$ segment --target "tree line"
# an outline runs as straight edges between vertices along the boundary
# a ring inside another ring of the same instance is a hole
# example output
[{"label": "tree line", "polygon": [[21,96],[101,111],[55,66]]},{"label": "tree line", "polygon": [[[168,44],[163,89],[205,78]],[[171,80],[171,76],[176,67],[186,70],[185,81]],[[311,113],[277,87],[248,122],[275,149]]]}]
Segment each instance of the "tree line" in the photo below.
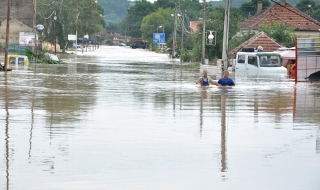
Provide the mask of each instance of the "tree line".
[{"label": "tree line", "polygon": [[96,0],[37,0],[37,23],[44,25],[44,30],[38,31],[42,41],[45,41],[53,44],[57,42],[64,52],[68,45],[68,34],[78,34],[78,37],[81,36],[94,34],[105,29],[106,25],[104,18],[104,14],[105,12],[102,6],[98,4]]},{"label": "tree line", "polygon": [[[152,44],[152,34],[158,30],[163,31],[166,35],[166,42],[171,48],[174,26],[174,19],[176,0],[161,0],[151,3],[146,0],[142,0],[129,8],[125,17],[121,22],[109,22],[107,25],[107,32],[116,32],[134,37],[140,37],[144,40]],[[188,21],[193,20],[198,20],[202,18],[202,4],[199,3],[199,0],[186,0],[180,1],[179,8],[179,14],[177,38],[177,44],[181,44],[182,31],[185,35],[184,46],[187,51],[183,51],[182,58],[187,61],[191,59],[195,61],[201,60],[201,47],[202,37],[201,33],[191,33]],[[251,16],[255,15],[257,11],[257,5],[259,0],[252,0],[247,2],[243,2],[238,6],[231,7],[230,15],[229,38],[229,48],[234,48],[236,47],[254,35],[254,33],[249,33],[238,35],[240,31],[238,24]],[[225,9],[223,4],[215,2],[207,2],[206,30],[216,30],[216,45],[206,47],[206,54],[209,59],[217,58],[221,58],[223,42],[224,13]],[[266,24],[258,29],[265,32],[279,43],[285,46],[290,47],[294,46],[294,36],[292,36],[293,29],[289,28],[283,23]],[[296,8],[316,19],[320,21],[320,6],[316,4],[314,0],[302,0],[298,2],[294,0],[297,3]],[[266,0],[262,0],[263,9],[268,8],[273,2]],[[186,13],[185,18],[185,23],[182,23],[181,14],[184,9]],[[202,32],[202,23],[197,30]],[[178,45],[177,49],[181,48]]]}]

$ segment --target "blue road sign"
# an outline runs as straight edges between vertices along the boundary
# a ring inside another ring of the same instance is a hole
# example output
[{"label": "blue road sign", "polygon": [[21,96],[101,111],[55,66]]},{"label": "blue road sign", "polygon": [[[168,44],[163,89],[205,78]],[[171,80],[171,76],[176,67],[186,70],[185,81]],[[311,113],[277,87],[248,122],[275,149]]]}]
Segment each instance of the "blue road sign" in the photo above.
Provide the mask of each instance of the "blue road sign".
[{"label": "blue road sign", "polygon": [[165,43],[165,33],[153,33],[153,43]]}]

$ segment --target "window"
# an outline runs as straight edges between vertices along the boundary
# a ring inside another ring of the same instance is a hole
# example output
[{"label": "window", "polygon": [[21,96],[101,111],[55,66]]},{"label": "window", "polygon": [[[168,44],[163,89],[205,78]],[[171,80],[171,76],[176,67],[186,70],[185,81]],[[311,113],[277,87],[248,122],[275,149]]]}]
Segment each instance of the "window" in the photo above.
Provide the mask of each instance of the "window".
[{"label": "window", "polygon": [[260,61],[260,67],[279,67],[283,66],[281,64],[280,56],[274,55],[267,55],[269,56],[265,55],[267,56],[261,56],[259,57]]},{"label": "window", "polygon": [[18,66],[23,66],[24,64],[24,58],[18,58]]},{"label": "window", "polygon": [[256,57],[254,56],[248,56],[248,64],[250,65],[257,66]]},{"label": "window", "polygon": [[245,55],[238,55],[238,63],[245,63]]},{"label": "window", "polygon": [[16,58],[10,58],[9,63],[10,61],[10,65],[15,65],[16,63]]}]

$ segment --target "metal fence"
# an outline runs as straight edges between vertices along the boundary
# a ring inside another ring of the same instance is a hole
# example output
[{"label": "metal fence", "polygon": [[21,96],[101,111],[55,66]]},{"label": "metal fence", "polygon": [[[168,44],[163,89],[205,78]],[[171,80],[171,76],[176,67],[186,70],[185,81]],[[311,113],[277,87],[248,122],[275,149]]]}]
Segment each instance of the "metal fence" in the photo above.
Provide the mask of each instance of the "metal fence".
[{"label": "metal fence", "polygon": [[[320,71],[320,42],[320,38],[297,38],[296,41],[296,70],[296,74],[295,81],[298,82],[305,82],[310,81],[309,78],[311,74],[317,74],[318,71]],[[320,78],[320,72],[319,73],[319,80]]]}]

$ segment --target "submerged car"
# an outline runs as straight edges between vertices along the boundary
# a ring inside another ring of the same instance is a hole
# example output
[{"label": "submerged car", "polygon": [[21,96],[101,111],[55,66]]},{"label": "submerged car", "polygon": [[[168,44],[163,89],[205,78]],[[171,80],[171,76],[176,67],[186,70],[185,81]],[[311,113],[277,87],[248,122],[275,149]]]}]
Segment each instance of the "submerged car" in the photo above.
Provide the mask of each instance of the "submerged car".
[{"label": "submerged car", "polygon": [[139,48],[146,49],[148,47],[147,42],[140,41],[136,41],[132,43],[131,48],[134,49]]},{"label": "submerged car", "polygon": [[287,70],[286,68],[282,66],[281,60],[281,56],[279,53],[269,52],[238,52],[236,56],[235,71],[236,75],[260,75],[258,76],[265,75],[287,75]]}]

